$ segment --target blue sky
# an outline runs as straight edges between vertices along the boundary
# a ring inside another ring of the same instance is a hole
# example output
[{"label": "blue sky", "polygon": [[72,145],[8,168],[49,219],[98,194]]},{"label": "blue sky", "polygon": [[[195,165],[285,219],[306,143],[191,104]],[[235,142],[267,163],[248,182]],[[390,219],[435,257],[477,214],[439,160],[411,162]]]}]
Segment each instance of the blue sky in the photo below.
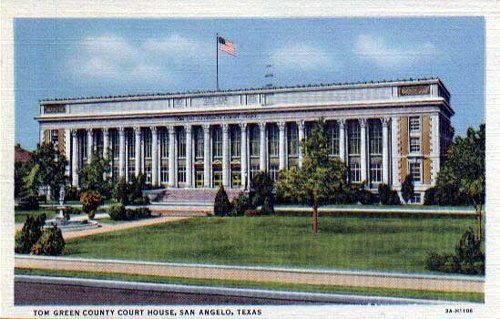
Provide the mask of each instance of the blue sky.
[{"label": "blue sky", "polygon": [[463,134],[469,126],[476,127],[484,121],[484,22],[482,18],[463,17],[459,18],[400,18],[264,19],[15,19],[15,34],[16,142],[29,149],[35,148],[38,140],[38,123],[33,119],[38,113],[38,100],[48,98],[132,94],[137,93],[215,90],[215,36],[217,32],[236,44],[238,56],[232,57],[221,53],[219,61],[220,87],[226,89],[260,87],[268,82],[264,77],[266,65],[272,64],[273,85],[284,85],[365,81],[403,78],[440,77],[452,94],[452,105],[457,113],[452,120],[458,134]]}]

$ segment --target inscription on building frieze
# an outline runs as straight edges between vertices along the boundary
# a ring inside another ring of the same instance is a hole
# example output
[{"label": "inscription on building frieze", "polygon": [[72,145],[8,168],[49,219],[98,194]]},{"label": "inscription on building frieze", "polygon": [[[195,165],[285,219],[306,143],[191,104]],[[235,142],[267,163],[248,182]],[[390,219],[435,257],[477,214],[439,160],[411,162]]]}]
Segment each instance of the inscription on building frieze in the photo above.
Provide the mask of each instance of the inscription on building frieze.
[{"label": "inscription on building frieze", "polygon": [[399,89],[399,95],[402,96],[423,95],[428,95],[430,92],[430,86],[428,85],[409,85],[405,86],[400,86]]},{"label": "inscription on building frieze", "polygon": [[211,97],[202,97],[203,105],[207,106],[212,105],[222,105],[227,103],[228,101],[228,97],[226,96],[215,96]]},{"label": "inscription on building frieze", "polygon": [[176,117],[176,121],[194,122],[213,121],[235,120],[248,119],[254,119],[258,116],[255,114],[230,114],[228,115],[217,115],[195,116],[188,116]]},{"label": "inscription on building frieze", "polygon": [[44,113],[50,114],[57,113],[65,113],[66,110],[65,105],[45,105],[44,108]]}]

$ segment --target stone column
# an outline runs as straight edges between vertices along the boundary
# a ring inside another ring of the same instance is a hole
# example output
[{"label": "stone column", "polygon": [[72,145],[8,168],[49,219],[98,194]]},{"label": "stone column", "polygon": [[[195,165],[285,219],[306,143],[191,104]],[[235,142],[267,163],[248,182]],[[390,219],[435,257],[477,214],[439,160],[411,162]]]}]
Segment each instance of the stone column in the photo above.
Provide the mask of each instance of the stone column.
[{"label": "stone column", "polygon": [[389,144],[388,137],[388,125],[389,119],[387,118],[382,118],[382,153],[383,173],[383,177],[382,182],[387,185],[389,184],[389,151],[388,142]]},{"label": "stone column", "polygon": [[193,173],[193,167],[192,136],[192,126],[190,125],[185,125],[186,143],[186,187],[188,188],[192,187]]},{"label": "stone column", "polygon": [[153,127],[149,128],[151,129],[152,139],[152,165],[151,172],[152,176],[151,178],[151,182],[153,186],[157,186],[159,184],[158,181],[158,141],[157,128],[153,126]]},{"label": "stone column", "polygon": [[243,189],[246,189],[248,172],[247,163],[247,123],[240,123],[241,137],[241,143],[240,141],[241,147],[240,157],[241,169],[241,185]]},{"label": "stone column", "polygon": [[399,187],[400,185],[399,174],[400,176],[399,169],[399,117],[391,117],[391,145],[392,157],[391,161],[392,165],[392,187]]},{"label": "stone column", "polygon": [[139,127],[134,127],[135,149],[135,176],[137,177],[141,171],[141,128]]},{"label": "stone column", "polygon": [[122,127],[118,128],[119,138],[119,176],[120,178],[124,176],[125,176],[125,170],[124,172],[125,166],[125,134],[124,129],[125,128]]},{"label": "stone column", "polygon": [[286,167],[286,153],[285,155],[286,149],[286,137],[285,133],[286,123],[284,122],[279,122],[277,123],[279,130],[279,170],[284,170]]},{"label": "stone column", "polygon": [[366,138],[366,132],[367,120],[365,119],[361,119],[359,120],[360,126],[360,154],[361,176],[361,181],[366,182],[367,182],[367,154],[366,149],[367,151],[366,143],[367,139]]},{"label": "stone column", "polygon": [[223,186],[225,187],[229,187],[230,174],[229,151],[229,125],[227,124],[222,124],[222,134],[223,132],[222,139],[222,172]]},{"label": "stone column", "polygon": [[265,122],[261,122],[257,125],[259,125],[260,141],[260,150],[259,154],[260,158],[260,170],[264,172],[267,171],[266,158],[267,143],[266,142],[266,124]]},{"label": "stone column", "polygon": [[305,122],[302,120],[297,122],[298,130],[299,147],[298,150],[298,163],[299,167],[302,167],[303,161],[303,152],[302,141],[304,140],[305,136]]},{"label": "stone column", "polygon": [[77,187],[78,185],[78,141],[77,130],[75,130],[77,129],[71,130],[72,146],[71,165],[72,186]]},{"label": "stone column", "polygon": [[109,144],[109,130],[108,128],[104,128],[102,129],[103,135],[103,157],[105,160],[108,156]]},{"label": "stone column", "polygon": [[173,126],[169,126],[168,129],[169,140],[168,144],[169,148],[168,156],[169,170],[169,175],[168,184],[171,188],[176,186],[176,182],[175,161],[175,127]]},{"label": "stone column", "polygon": [[65,170],[65,175],[69,177],[71,173],[71,129],[66,128],[64,131],[64,150],[65,150],[64,154],[67,160],[67,164]]},{"label": "stone column", "polygon": [[[438,113],[433,113],[430,117],[431,125],[430,152],[430,156],[432,161],[431,178],[431,185],[434,186],[436,185],[438,173],[440,169],[440,136],[439,134],[440,130],[440,121]],[[422,135],[421,140],[422,145],[425,139],[429,137]]]},{"label": "stone column", "polygon": [[345,129],[345,125],[346,123],[345,119],[340,119],[339,121],[338,119],[339,131],[339,157],[342,162],[346,162],[346,150],[345,145],[346,147],[345,136],[346,138]]},{"label": "stone column", "polygon": [[203,126],[204,138],[204,187],[210,187],[210,175],[211,170],[210,149],[210,125],[208,124],[204,124]]},{"label": "stone column", "polygon": [[88,128],[87,130],[86,128],[87,138],[87,163],[90,163],[92,159],[93,149],[93,133],[92,128]]}]

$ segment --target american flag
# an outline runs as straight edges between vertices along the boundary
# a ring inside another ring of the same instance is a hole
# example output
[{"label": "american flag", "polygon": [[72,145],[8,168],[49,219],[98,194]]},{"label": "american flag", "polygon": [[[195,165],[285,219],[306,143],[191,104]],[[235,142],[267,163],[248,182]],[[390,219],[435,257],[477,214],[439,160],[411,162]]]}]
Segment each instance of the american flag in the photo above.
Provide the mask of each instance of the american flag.
[{"label": "american flag", "polygon": [[230,41],[220,36],[218,38],[219,51],[220,50],[230,55],[235,56],[236,54],[236,48],[234,44]]}]

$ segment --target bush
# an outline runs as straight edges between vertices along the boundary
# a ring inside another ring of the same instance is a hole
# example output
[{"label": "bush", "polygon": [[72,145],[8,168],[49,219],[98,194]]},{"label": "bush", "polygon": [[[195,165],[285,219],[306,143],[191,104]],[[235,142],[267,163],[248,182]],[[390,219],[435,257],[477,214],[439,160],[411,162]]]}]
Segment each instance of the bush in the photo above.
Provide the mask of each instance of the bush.
[{"label": "bush", "polygon": [[114,220],[124,220],[125,218],[125,209],[124,205],[120,204],[114,204],[108,209],[108,213],[111,219]]},{"label": "bush", "polygon": [[391,191],[390,187],[386,184],[381,183],[378,187],[378,191],[380,202],[381,204],[385,205],[389,205],[389,204],[391,197]]},{"label": "bush", "polygon": [[65,186],[65,201],[72,201],[79,200],[80,196],[80,194],[77,188],[73,186]]},{"label": "bush", "polygon": [[270,197],[266,197],[264,200],[261,210],[262,215],[274,215],[275,213],[273,203],[271,198]]},{"label": "bush", "polygon": [[30,253],[31,249],[38,241],[42,235],[42,230],[45,223],[46,217],[45,213],[35,217],[28,216],[22,229],[16,232],[15,237],[15,252],[18,253],[25,254]]},{"label": "bush", "polygon": [[252,207],[251,202],[249,197],[247,196],[242,192],[240,192],[237,197],[234,198],[231,204],[233,208],[233,214],[239,216],[243,216],[246,210],[251,209]]},{"label": "bush", "polygon": [[475,235],[473,229],[470,229],[466,231],[457,244],[455,248],[455,255],[447,254],[441,255],[434,252],[430,252],[426,260],[426,268],[430,270],[451,273],[474,274],[485,274],[485,257],[480,248],[480,242]]},{"label": "bush", "polygon": [[390,193],[389,197],[389,201],[388,204],[391,205],[400,205],[401,203],[400,198],[397,192],[398,191],[392,190]]},{"label": "bush", "polygon": [[402,196],[405,203],[409,203],[414,194],[414,185],[412,176],[410,174],[406,176],[405,179],[402,184],[401,189]]},{"label": "bush", "polygon": [[261,206],[264,202],[265,198],[269,197],[273,198],[274,181],[268,173],[264,172],[258,172],[251,181],[250,192],[250,197],[253,207]]},{"label": "bush", "polygon": [[126,177],[121,177],[118,181],[116,185],[113,190],[113,198],[117,201],[124,205],[128,205],[129,203],[129,195],[128,197],[129,190],[129,186],[126,181]]},{"label": "bush", "polygon": [[436,205],[436,201],[435,197],[436,193],[436,187],[431,187],[425,191],[424,198],[424,205]]},{"label": "bush", "polygon": [[226,192],[225,191],[223,186],[221,185],[216,195],[214,203],[214,215],[217,216],[224,216],[229,215],[232,209]]},{"label": "bush", "polygon": [[262,215],[261,210],[255,209],[249,209],[251,210],[247,210],[244,212],[244,216],[247,217],[251,217],[258,216]]},{"label": "bush", "polygon": [[81,208],[77,207],[70,206],[66,206],[64,209],[64,214],[73,215],[83,214],[83,210]]},{"label": "bush", "polygon": [[83,192],[80,197],[80,201],[83,207],[82,208],[84,212],[88,215],[90,219],[94,219],[97,209],[101,203],[102,199],[99,193],[92,191],[86,191],[88,192]]},{"label": "bush", "polygon": [[364,205],[374,204],[376,201],[376,197],[374,194],[367,190],[361,189],[356,192],[356,195],[357,201]]},{"label": "bush", "polygon": [[39,203],[38,196],[33,195],[29,195],[20,199],[18,202],[18,208],[22,210],[35,210],[39,208]]},{"label": "bush", "polygon": [[47,229],[44,229],[42,234],[37,244],[32,248],[36,248],[36,251],[41,251],[42,254],[47,255],[54,256],[62,254],[65,244],[61,230],[55,226]]}]

